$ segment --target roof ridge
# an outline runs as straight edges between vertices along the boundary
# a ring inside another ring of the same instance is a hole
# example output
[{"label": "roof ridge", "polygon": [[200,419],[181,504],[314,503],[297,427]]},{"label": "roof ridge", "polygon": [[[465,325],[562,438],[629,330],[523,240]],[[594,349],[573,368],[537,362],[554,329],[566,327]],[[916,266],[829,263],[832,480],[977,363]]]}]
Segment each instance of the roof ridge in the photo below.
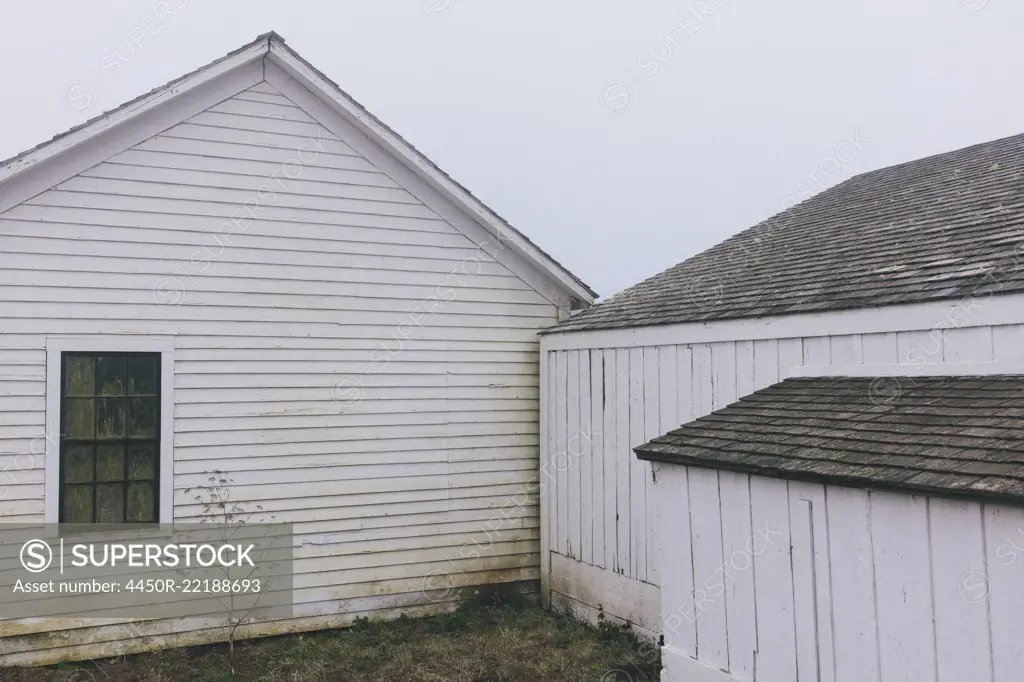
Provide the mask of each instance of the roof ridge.
[{"label": "roof ridge", "polygon": [[989,140],[972,143],[966,146],[950,149],[940,152],[933,153],[923,157],[895,163],[862,172],[851,176],[842,182],[847,182],[868,176],[911,166],[935,161],[952,155],[977,151],[983,148],[1017,139],[1024,140],[1024,133],[1018,133]]},{"label": "roof ridge", "polygon": [[[820,312],[955,299],[989,293],[1024,293],[1024,272],[1017,276],[1016,249],[1024,243],[1024,134],[1016,134],[856,174],[742,230],[543,332],[549,333],[687,323]],[[888,276],[877,264],[882,254],[900,268],[898,277]],[[810,266],[818,274],[812,279],[804,275]]]},{"label": "roof ridge", "polygon": [[[0,197],[0,213],[26,199],[42,186],[51,180],[40,168],[63,168],[53,160],[72,150],[94,143],[96,139],[139,115],[148,114],[206,80],[219,78],[236,69],[270,58],[326,103],[332,111],[355,125],[401,163],[442,201],[454,205],[462,215],[482,229],[481,246],[491,243],[491,252],[509,248],[513,258],[522,258],[527,266],[516,271],[538,292],[557,305],[568,307],[574,300],[588,305],[598,296],[589,286],[472,193],[287,44],[277,31],[268,31],[229,53],[55,136],[0,163],[0,186],[27,178],[18,188],[21,193],[9,192]],[[526,270],[539,272],[541,279],[535,280]],[[498,239],[498,246],[492,243],[491,237]]]}]

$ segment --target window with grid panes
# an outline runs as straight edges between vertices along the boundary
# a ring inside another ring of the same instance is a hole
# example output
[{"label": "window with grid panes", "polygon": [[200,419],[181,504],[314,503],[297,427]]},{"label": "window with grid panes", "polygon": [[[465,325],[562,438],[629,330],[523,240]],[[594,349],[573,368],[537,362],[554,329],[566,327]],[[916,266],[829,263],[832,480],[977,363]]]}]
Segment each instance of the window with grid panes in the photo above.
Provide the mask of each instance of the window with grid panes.
[{"label": "window with grid panes", "polygon": [[63,523],[155,523],[159,521],[160,353],[82,353],[64,352],[62,357],[61,425],[59,474],[60,484],[59,520]]}]

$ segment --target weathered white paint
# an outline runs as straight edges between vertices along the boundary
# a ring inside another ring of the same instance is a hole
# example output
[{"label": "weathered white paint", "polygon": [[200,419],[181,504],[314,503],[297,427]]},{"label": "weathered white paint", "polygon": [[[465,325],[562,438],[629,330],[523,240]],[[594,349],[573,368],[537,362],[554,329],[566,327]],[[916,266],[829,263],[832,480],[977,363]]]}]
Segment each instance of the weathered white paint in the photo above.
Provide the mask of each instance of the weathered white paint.
[{"label": "weathered white paint", "polygon": [[[166,125],[123,149],[108,135],[97,137],[113,154],[0,212],[0,466],[3,473],[0,522],[52,521],[56,507],[56,459],[44,436],[57,432],[60,351],[158,349],[164,356],[163,473],[167,475],[161,517],[196,520],[202,509],[184,490],[205,483],[211,469],[227,471],[234,499],[265,517],[295,524],[295,620],[249,627],[251,634],[270,634],[343,624],[355,617],[448,610],[468,586],[519,582],[524,590],[539,577],[538,420],[538,332],[568,313],[570,292],[524,256],[481,244],[487,233],[422,181],[405,176],[382,145],[311,102],[321,96],[292,78],[284,92],[266,81],[247,83],[172,124],[167,109],[152,110]],[[77,621],[5,622],[0,629],[0,666],[94,657],[224,638],[219,623],[156,621],[131,626]]]},{"label": "weathered white paint", "polygon": [[[791,376],[895,376],[931,374],[1024,374],[1024,298],[1006,296],[972,301],[874,309],[868,317],[861,311],[848,312],[867,329],[883,329],[873,333],[847,333],[851,323],[837,314],[809,315],[748,322],[731,322],[543,335],[540,359],[548,380],[541,389],[549,403],[543,419],[548,436],[542,444],[542,465],[555,470],[554,461],[564,462],[564,470],[551,478],[546,497],[554,512],[541,530],[549,537],[551,553],[623,576],[634,592],[664,583],[659,566],[652,566],[655,549],[669,550],[657,536],[658,517],[647,514],[653,473],[651,465],[635,460],[631,447]],[[575,457],[569,440],[600,439],[604,454],[603,481],[592,481],[590,492],[569,486],[575,466],[583,471],[583,456]],[[565,597],[593,609],[608,608],[608,597],[599,583],[588,584],[584,577],[595,573],[587,569],[568,583],[577,591]],[[822,510],[821,501],[791,511],[804,533],[796,550],[806,555],[823,552],[818,525],[810,536],[806,524]],[[595,542],[596,524],[568,524],[587,495],[591,516],[604,519],[605,558],[588,557],[578,549]],[[566,386],[579,384],[579,377],[570,372],[569,355],[590,354],[590,391],[568,392]],[[596,402],[604,420],[592,434],[567,416],[593,407]],[[801,618],[826,618],[825,605],[808,601],[806,593],[797,593]],[[735,618],[747,617],[740,602],[742,594],[705,618],[722,620],[735,608]],[[780,638],[780,646],[826,646],[777,631],[764,635]],[[724,652],[754,636],[749,630],[722,644],[704,638],[705,645]],[[970,310],[972,314],[957,318],[959,327],[949,328],[949,310]],[[900,388],[895,382],[880,381],[877,387],[881,397]],[[831,335],[809,333],[814,327],[845,332]],[[696,624],[687,636],[692,643],[700,639]],[[709,533],[697,520],[690,533]],[[813,579],[827,583],[830,577],[817,571]],[[725,522],[742,528],[742,519],[729,518]],[[702,498],[701,504],[712,509],[715,500]],[[672,521],[672,533],[682,533],[678,521]],[[714,560],[701,555],[694,559],[706,563]],[[765,338],[768,333],[780,333],[779,338]],[[805,334],[790,338],[782,332]],[[842,607],[856,612],[857,604]]]},{"label": "weathered white paint", "polygon": [[[585,563],[572,560],[557,554],[551,554],[553,572],[551,577],[552,603],[557,608],[562,608],[585,620],[597,620],[599,612],[612,623],[628,622],[649,639],[656,640],[661,628],[656,615],[653,619],[650,614],[657,614],[659,607],[659,590],[652,585],[630,580],[616,574]],[[598,584],[604,599],[600,607],[596,608],[571,597],[594,583]]]},{"label": "weathered white paint", "polygon": [[[918,495],[797,482],[662,463],[655,488],[662,525],[662,575],[667,577],[660,591],[665,682],[813,680],[836,682],[1013,682],[1024,667],[1024,650],[1017,637],[1024,625],[1019,578],[1024,542],[1024,509]],[[700,501],[723,491],[720,509]],[[711,529],[704,535],[683,530],[692,525]],[[749,519],[749,524],[729,521],[732,516]]]}]

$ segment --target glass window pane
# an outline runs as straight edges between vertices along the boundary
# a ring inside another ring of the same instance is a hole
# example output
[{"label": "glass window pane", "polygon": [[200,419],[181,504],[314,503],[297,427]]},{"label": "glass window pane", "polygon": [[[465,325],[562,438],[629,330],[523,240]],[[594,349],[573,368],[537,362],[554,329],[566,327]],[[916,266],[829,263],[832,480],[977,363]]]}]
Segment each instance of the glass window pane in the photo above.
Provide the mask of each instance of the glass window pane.
[{"label": "glass window pane", "polygon": [[62,439],[60,452],[61,512],[63,521],[85,523],[156,522],[159,478],[160,354],[88,354],[66,353],[64,357],[64,370],[61,405]]},{"label": "glass window pane", "polygon": [[111,398],[96,398],[96,417],[96,439],[104,439],[125,438],[125,399]]},{"label": "glass window pane", "polygon": [[157,383],[159,356],[154,355],[150,356],[129,356],[127,360],[127,395],[142,395],[155,396],[157,392]]},{"label": "glass window pane", "polygon": [[69,398],[64,401],[64,407],[62,421],[62,431],[65,437],[73,439],[91,439],[95,437],[94,408],[94,398]]},{"label": "glass window pane", "polygon": [[157,478],[158,445],[151,443],[134,443],[128,445],[128,478],[134,480],[152,480]]},{"label": "glass window pane", "polygon": [[84,485],[68,485],[63,488],[63,513],[62,522],[67,523],[91,523],[93,519],[93,489],[91,484]]},{"label": "glass window pane", "polygon": [[95,385],[95,357],[87,356],[65,354],[65,394],[69,396],[93,396]]},{"label": "glass window pane", "polygon": [[148,482],[144,483],[128,483],[127,500],[127,522],[151,523],[157,521],[156,506],[155,483]]},{"label": "glass window pane", "polygon": [[96,484],[96,523],[123,523],[125,519],[124,512],[124,491],[122,483],[108,484]]},{"label": "glass window pane", "polygon": [[126,383],[125,378],[125,356],[97,356],[96,361],[96,381],[97,395],[108,396],[125,396]]},{"label": "glass window pane", "polygon": [[73,444],[69,443],[63,445],[63,476],[66,483],[92,482],[94,473],[93,464],[93,444]]},{"label": "glass window pane", "polygon": [[129,437],[156,437],[159,405],[159,398],[130,398],[128,405],[128,428],[127,433]]},{"label": "glass window pane", "polygon": [[96,452],[97,461],[96,472],[96,481],[124,481],[124,446],[120,443],[109,443],[107,444],[98,444]]}]

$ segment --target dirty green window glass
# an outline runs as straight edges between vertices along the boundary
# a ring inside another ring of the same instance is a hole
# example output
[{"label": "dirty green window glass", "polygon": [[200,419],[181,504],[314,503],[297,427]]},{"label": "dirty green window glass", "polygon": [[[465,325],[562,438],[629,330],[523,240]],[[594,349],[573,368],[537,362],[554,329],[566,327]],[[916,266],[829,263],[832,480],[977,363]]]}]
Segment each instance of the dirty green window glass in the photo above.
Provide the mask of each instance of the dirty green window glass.
[{"label": "dirty green window glass", "polygon": [[64,523],[155,523],[159,521],[160,353],[79,353],[65,352],[62,357],[59,520]]}]

